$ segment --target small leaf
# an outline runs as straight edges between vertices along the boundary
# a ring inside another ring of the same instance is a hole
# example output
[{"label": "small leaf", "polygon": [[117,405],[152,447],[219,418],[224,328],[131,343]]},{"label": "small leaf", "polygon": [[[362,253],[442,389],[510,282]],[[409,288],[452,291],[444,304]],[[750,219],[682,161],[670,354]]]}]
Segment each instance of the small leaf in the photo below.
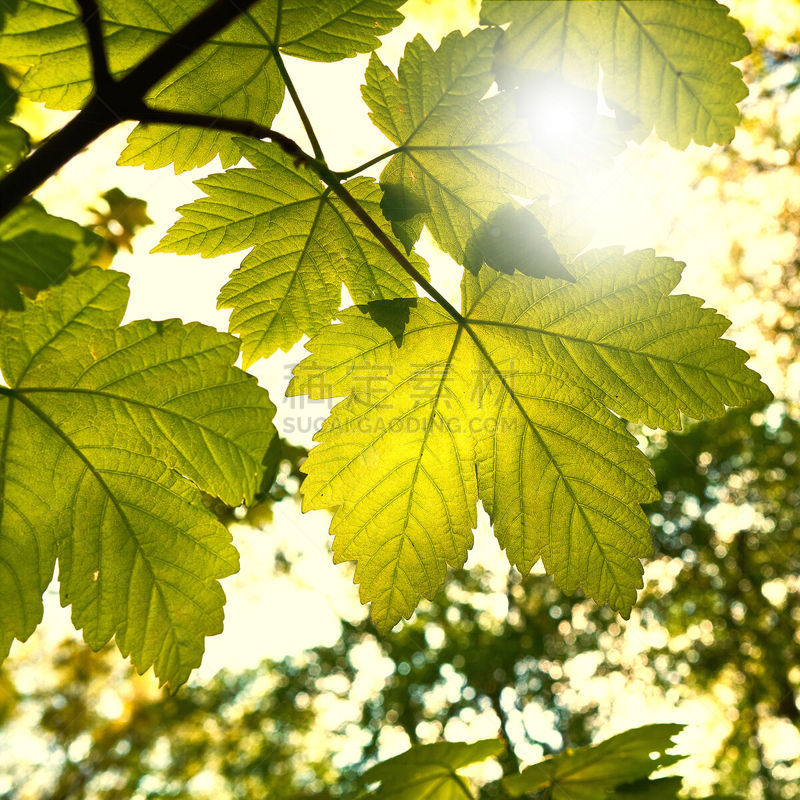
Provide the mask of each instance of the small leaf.
[{"label": "small leaf", "polygon": [[[549,789],[550,800],[595,800],[608,796],[608,792],[625,784],[645,778],[657,769],[675,763],[685,756],[666,755],[665,751],[674,745],[672,738],[685,727],[675,724],[646,725],[614,736],[596,745],[569,751],[526,768],[518,775],[509,776],[503,779],[504,788],[514,797]],[[627,795],[621,791],[610,795],[615,800],[623,800]],[[657,797],[675,797],[668,793]]]},{"label": "small leaf", "polygon": [[13,639],[26,640],[42,617],[42,594],[51,580],[57,558],[62,604],[72,604],[72,620],[90,646],[97,650],[113,638],[141,673],[152,665],[158,678],[174,687],[184,682],[201,660],[205,637],[222,631],[224,594],[217,580],[238,570],[238,557],[226,530],[203,505],[201,490],[232,506],[251,501],[260,483],[264,457],[276,433],[271,423],[275,408],[253,378],[232,366],[239,352],[236,339],[196,323],[136,321],[118,328],[128,300],[127,275],[91,268],[50,291],[20,313],[8,312],[0,324],[0,367],[7,388],[0,388],[0,573],[0,655],[5,656]]},{"label": "small leaf", "polygon": [[430,207],[422,195],[410,188],[401,184],[382,183],[381,187],[383,194],[380,205],[385,219],[391,223],[392,231],[404,246],[408,255],[421,234],[423,223],[422,214],[430,211]]},{"label": "small leaf", "polygon": [[375,324],[387,330],[393,337],[398,347],[402,344],[402,339],[405,328],[410,318],[410,310],[418,304],[416,299],[401,299],[391,300],[381,300],[358,306],[359,311],[369,315]]},{"label": "small leaf", "polygon": [[562,264],[558,255],[548,240],[544,227],[529,210],[509,203],[492,212],[467,245],[465,253],[465,266],[476,274],[484,264],[502,272],[511,274],[516,270],[534,277],[552,277],[572,281],[572,277]]},{"label": "small leaf", "polygon": [[[276,145],[239,139],[242,151],[255,169],[233,169],[197,182],[208,196],[181,208],[182,217],[168,232],[155,252],[200,253],[206,257],[254,247],[219,294],[219,308],[232,308],[230,331],[242,334],[244,364],[249,364],[280,349],[287,350],[305,334],[312,335],[337,315],[343,283],[356,303],[364,304],[383,299],[416,298],[415,283],[363,225],[311,171],[297,166]],[[379,187],[372,179],[363,177],[346,182],[346,187],[375,220],[380,220]],[[427,276],[427,265],[420,257],[412,256],[413,265]]]},{"label": "small leaf", "polygon": [[501,754],[505,748],[504,742],[496,739],[486,739],[471,744],[443,742],[416,746],[400,755],[378,764],[362,775],[361,783],[365,785],[380,781],[382,786],[368,796],[379,800],[421,800],[462,800],[475,797],[465,779],[458,774],[459,769]]}]

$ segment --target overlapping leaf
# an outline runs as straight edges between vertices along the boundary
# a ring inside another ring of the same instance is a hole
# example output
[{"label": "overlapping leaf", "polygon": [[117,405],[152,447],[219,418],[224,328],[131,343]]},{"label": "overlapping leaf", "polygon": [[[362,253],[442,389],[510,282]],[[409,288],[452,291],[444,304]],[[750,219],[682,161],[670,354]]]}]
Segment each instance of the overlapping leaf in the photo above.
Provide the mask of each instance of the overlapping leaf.
[{"label": "overlapping leaf", "polygon": [[40,204],[31,200],[18,207],[0,222],[0,309],[12,308],[20,310],[24,307],[19,286],[40,290],[64,280],[71,271],[85,267],[98,252],[101,242],[100,237],[72,221],[47,214]]},{"label": "overlapping leaf", "polygon": [[[0,174],[13,168],[28,152],[30,148],[30,140],[26,131],[19,126],[9,121],[15,109],[17,101],[17,93],[10,87],[1,67],[0,69]],[[3,18],[0,14],[0,24]]]},{"label": "overlapping leaf", "polygon": [[[279,49],[287,54],[320,61],[334,61],[376,48],[379,38],[403,20],[397,9],[402,0],[329,0],[323,4],[312,0],[263,0],[188,58],[150,93],[150,100],[155,107],[249,119],[268,126],[283,103],[284,83],[274,56]],[[21,87],[22,93],[53,108],[74,109],[82,105],[91,92],[91,71],[84,29],[80,23],[77,5],[71,0],[20,0],[13,9],[7,0],[0,0],[0,10],[6,10],[7,18],[0,40],[0,56],[4,62],[29,67]],[[185,0],[179,3],[138,0],[104,0],[101,5],[110,66],[114,74],[123,74],[210,3],[206,0]],[[196,129],[153,125],[136,128],[119,163],[159,167],[174,163],[177,172],[203,165],[219,153],[224,166],[238,160],[238,151],[228,134]]]},{"label": "overlapping leaf", "polygon": [[259,484],[263,458],[275,433],[271,421],[275,408],[253,378],[231,366],[239,353],[236,339],[196,323],[138,321],[118,328],[128,299],[125,275],[93,269],[60,285],[21,312],[8,312],[0,328],[0,368],[7,387],[0,390],[0,653],[5,656],[13,639],[27,639],[42,616],[41,598],[58,559],[62,603],[72,605],[72,619],[92,647],[99,648],[114,635],[121,651],[142,671],[152,665],[161,681],[180,685],[201,659],[204,637],[222,631],[224,595],[217,580],[236,571],[238,558],[227,531],[202,504],[200,489],[233,506],[252,498]]},{"label": "overlapping leaf", "polygon": [[534,2],[509,2],[505,0],[484,0],[481,10],[482,23],[500,25],[511,22],[498,47],[497,72],[502,86],[513,86],[525,82],[527,73],[556,73],[573,82],[595,89],[599,65],[603,72],[603,92],[607,101],[642,123],[647,133],[654,125],[657,134],[675,147],[685,148],[692,139],[702,145],[730,142],[740,115],[735,104],[748,95],[740,71],[730,64],[748,55],[750,48],[740,23],[728,15],[728,8],[714,0],[605,0]]},{"label": "overlapping leaf", "polygon": [[341,324],[324,329],[307,344],[312,354],[298,366],[288,394],[344,397],[316,437],[319,442],[305,463],[304,508],[333,508],[334,559],[355,561],[363,601],[371,601],[374,622],[383,630],[411,614],[422,596],[432,597],[444,580],[447,565],[462,566],[471,545],[477,502],[480,498],[511,561],[525,574],[539,558],[566,592],[578,588],[627,615],[641,585],[641,559],[651,551],[648,523],[638,504],[655,499],[654,481],[647,462],[618,415],[653,426],[680,428],[680,412],[699,418],[722,415],[726,405],[744,405],[769,395],[756,374],[744,367],[746,355],[719,337],[729,323],[692,297],[671,295],[683,265],[645,250],[627,255],[614,248],[587,254],[568,267],[578,282],[503,275],[484,267],[478,278],[465,274],[463,297],[464,322],[456,322],[444,309],[422,299],[411,310],[401,339],[356,308],[340,313]]},{"label": "overlapping leaf", "polygon": [[30,138],[24,129],[13,123],[0,121],[0,174],[12,169],[27,155],[30,149]]},{"label": "overlapping leaf", "polygon": [[447,36],[435,52],[420,35],[407,45],[396,76],[374,54],[371,58],[362,92],[375,125],[399,148],[381,174],[381,184],[403,200],[409,211],[407,220],[398,213],[402,204],[391,203],[393,230],[409,249],[425,224],[441,247],[460,263],[465,263],[465,247],[498,207],[509,202],[509,193],[530,198],[558,188],[573,175],[585,152],[546,152],[532,137],[526,121],[517,113],[517,99],[511,92],[481,100],[494,80],[491,68],[494,49],[500,34],[499,30],[477,30],[464,37],[456,31]]},{"label": "overlapping leaf", "polygon": [[388,799],[397,800],[462,800],[475,797],[465,780],[457,771],[469,765],[500,755],[504,749],[504,743],[497,739],[487,739],[470,744],[454,742],[442,742],[414,747],[402,754],[376,765],[363,774],[361,781],[366,785],[379,781],[382,785],[369,796],[378,800]]},{"label": "overlapping leaf", "polygon": [[[685,756],[666,755],[666,751],[675,745],[672,739],[684,726],[675,724],[660,724],[631,729],[593,746],[566,752],[526,768],[518,775],[504,777],[503,784],[508,792],[515,797],[549,789],[548,797],[552,800],[600,800],[604,798],[623,799],[626,795],[625,790],[613,794],[614,789],[647,777],[657,769],[674,763]],[[675,797],[674,792],[660,796]]]},{"label": "overlapping leaf", "polygon": [[[305,334],[311,335],[333,319],[339,306],[343,282],[356,304],[417,295],[413,281],[345,206],[332,194],[310,170],[299,168],[275,145],[238,139],[243,153],[255,169],[233,169],[197,182],[208,196],[181,208],[182,218],[172,227],[156,250],[212,256],[255,246],[219,293],[219,307],[233,309],[229,329],[242,335],[244,359],[247,364],[280,348],[287,350]],[[357,178],[344,185],[374,218],[380,219],[380,188],[370,178]],[[416,267],[426,275],[428,269],[421,259],[413,257]]]}]

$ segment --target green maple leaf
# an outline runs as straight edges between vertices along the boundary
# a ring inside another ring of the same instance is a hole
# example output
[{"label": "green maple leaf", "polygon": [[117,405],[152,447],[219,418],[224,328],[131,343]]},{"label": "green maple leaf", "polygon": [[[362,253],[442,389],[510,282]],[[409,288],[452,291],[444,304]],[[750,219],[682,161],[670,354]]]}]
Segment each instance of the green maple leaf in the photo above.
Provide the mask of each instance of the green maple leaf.
[{"label": "green maple leaf", "polygon": [[[154,107],[246,119],[268,126],[282,105],[285,85],[276,58],[277,51],[311,60],[334,61],[376,48],[379,38],[404,19],[396,10],[402,0],[263,0],[194,53],[150,92],[148,99]],[[8,7],[8,0],[0,0],[8,15],[0,40],[0,52],[5,62],[29,68],[20,87],[21,93],[52,108],[77,109],[85,103],[92,89],[89,55],[77,5],[71,0],[19,0],[16,10]],[[143,0],[107,0],[101,4],[109,64],[113,74],[122,76],[180,27],[209,5],[208,0],[187,0],[155,6]],[[224,167],[238,161],[239,153],[229,134],[186,127],[152,125],[136,127],[118,163],[156,168],[173,162],[177,172],[201,166],[219,154]]]},{"label": "green maple leaf", "polygon": [[472,800],[474,796],[466,781],[458,773],[459,769],[501,754],[505,748],[504,742],[496,739],[486,739],[471,744],[443,742],[413,747],[404,753],[376,765],[362,775],[361,781],[364,785],[380,781],[382,785],[369,796],[376,799],[409,800],[466,800]]},{"label": "green maple leaf", "polygon": [[49,215],[38,202],[31,200],[19,206],[0,222],[0,309],[23,309],[23,302],[18,285],[39,291],[65,279],[71,271],[85,267],[98,252],[101,242],[98,236],[70,220]]},{"label": "green maple leaf", "polygon": [[128,300],[127,276],[93,268],[45,294],[23,312],[8,312],[0,327],[0,366],[6,387],[0,387],[0,579],[0,655],[6,655],[13,639],[26,639],[42,617],[41,595],[50,581],[58,558],[62,604],[71,604],[73,621],[91,647],[98,649],[114,636],[120,649],[142,672],[152,665],[161,681],[178,686],[201,661],[205,637],[222,631],[224,594],[217,580],[238,570],[238,558],[227,531],[202,504],[201,490],[233,506],[252,499],[259,485],[262,461],[275,434],[271,421],[275,408],[253,378],[232,366],[239,349],[236,339],[196,323],[137,321],[118,328]]},{"label": "green maple leaf", "polygon": [[740,115],[736,103],[748,95],[740,71],[731,64],[751,52],[741,24],[729,15],[729,9],[715,0],[587,0],[583,2],[517,2],[483,0],[480,19],[485,25],[511,23],[498,46],[496,69],[501,86],[523,85],[530,73],[556,74],[593,90],[597,86],[598,64],[602,69],[602,88],[606,100],[643,124],[645,135],[655,126],[656,133],[677,148],[685,148],[691,140],[703,145],[730,142]]},{"label": "green maple leaf", "polygon": [[641,558],[652,552],[648,522],[639,505],[657,498],[652,470],[619,416],[655,427],[680,428],[682,412],[696,418],[723,415],[726,405],[745,405],[770,395],[755,373],[744,367],[746,355],[720,336],[730,324],[695,298],[671,294],[684,265],[646,250],[623,255],[620,248],[589,252],[568,266],[577,282],[503,275],[485,267],[477,278],[465,272],[461,323],[427,299],[401,309],[408,317],[401,340],[357,308],[340,312],[341,323],[322,330],[306,345],[312,354],[298,366],[287,394],[347,398],[334,407],[303,467],[308,476],[302,487],[304,509],[335,509],[331,529],[335,561],[354,560],[363,602],[371,601],[374,623],[383,631],[411,614],[422,596],[432,598],[444,581],[447,566],[462,567],[471,546],[478,498],[491,516],[499,543],[524,575],[539,559],[565,592],[578,588],[627,615],[641,585]]},{"label": "green maple leaf", "polygon": [[[256,169],[234,169],[196,182],[209,196],[181,208],[182,217],[158,245],[155,252],[199,253],[208,257],[256,246],[220,292],[218,306],[233,309],[229,329],[241,334],[245,365],[280,348],[287,350],[305,334],[311,335],[332,320],[339,307],[343,282],[356,304],[417,295],[414,283],[372,235],[310,170],[299,168],[275,145],[240,139],[242,152]],[[380,187],[370,178],[355,178],[344,185],[367,211],[380,220]],[[427,276],[427,265],[417,257],[411,258],[417,268]]]},{"label": "green maple leaf", "polygon": [[685,727],[678,724],[658,724],[632,729],[608,739],[599,744],[566,752],[526,768],[518,775],[509,776],[503,779],[504,788],[514,797],[548,789],[551,800],[598,800],[605,797],[623,800],[624,792],[615,793],[611,791],[625,784],[645,778],[657,769],[674,763],[684,756],[666,755],[665,751],[674,745],[672,738]]},{"label": "green maple leaf", "polygon": [[373,53],[368,67],[362,93],[374,123],[398,148],[381,175],[381,184],[392,189],[392,199],[385,204],[396,235],[409,250],[426,224],[439,246],[460,263],[465,263],[465,246],[488,222],[491,213],[509,201],[509,194],[532,198],[553,190],[576,176],[576,163],[582,163],[583,152],[547,152],[537,145],[525,120],[518,113],[516,95],[508,92],[481,100],[493,82],[492,61],[500,30],[475,30],[464,38],[458,31],[445,36],[436,52],[420,35],[407,45],[396,76]]}]

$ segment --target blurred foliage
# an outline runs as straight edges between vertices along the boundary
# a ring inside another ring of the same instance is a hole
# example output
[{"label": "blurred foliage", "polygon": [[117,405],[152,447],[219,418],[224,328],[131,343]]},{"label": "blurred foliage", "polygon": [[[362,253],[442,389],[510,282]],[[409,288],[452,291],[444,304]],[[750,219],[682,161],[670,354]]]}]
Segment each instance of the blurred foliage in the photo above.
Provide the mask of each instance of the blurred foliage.
[{"label": "blurred foliage", "polygon": [[90,209],[94,217],[91,228],[104,239],[104,244],[96,260],[97,265],[108,269],[113,258],[120,249],[132,252],[132,239],[140,229],[154,223],[146,213],[147,204],[144,200],[128,196],[120,189],[115,187],[102,194],[100,198],[106,204],[106,210],[102,211],[95,208]]},{"label": "blurred foliage", "polygon": [[682,435],[670,434],[663,449],[653,459],[663,498],[651,515],[659,551],[677,568],[672,589],[666,594],[653,582],[640,600],[644,615],[667,630],[666,644],[647,653],[659,681],[667,687],[681,680],[706,693],[724,685],[732,697],[726,714],[733,725],[720,758],[723,790],[739,790],[752,780],[761,784],[764,798],[799,797],[797,776],[786,762],[769,763],[765,756],[762,727],[777,717],[800,730],[800,480],[800,422],[780,403],[758,413],[731,412],[722,420],[695,425]]},{"label": "blurred foliage", "polygon": [[[753,50],[742,66],[751,93],[742,105],[743,118],[734,141],[710,155],[695,184],[709,178],[716,182],[722,202],[738,202],[753,209],[752,217],[730,244],[729,269],[724,277],[730,291],[730,306],[741,330],[748,324],[758,329],[765,343],[761,355],[775,364],[772,386],[776,393],[796,395],[799,385],[794,368],[800,331],[800,195],[796,188],[800,179],[800,2],[796,0],[757,4],[740,0],[733,9],[746,23]],[[777,20],[774,26],[764,25],[771,13]],[[760,221],[760,229],[754,229],[753,221]],[[785,381],[785,386],[775,385],[776,381]]]},{"label": "blurred foliage", "polygon": [[[649,508],[659,555],[635,614],[644,632],[667,631],[633,661],[625,659],[625,628],[610,611],[561,594],[547,576],[499,576],[479,567],[457,573],[445,591],[397,632],[380,639],[368,621],[344,625],[336,643],[247,673],[221,673],[206,686],[185,687],[173,698],[139,690],[127,671],[109,682],[113,654],[95,656],[72,644],[63,648],[55,688],[20,693],[16,708],[31,710],[48,738],[57,789],[5,797],[66,798],[166,797],[319,798],[354,792],[359,771],[378,758],[388,730],[403,731],[411,744],[440,739],[484,714],[495,717],[500,736],[512,745],[500,761],[507,775],[545,755],[588,744],[605,718],[587,682],[617,673],[631,680],[642,677],[665,691],[676,688],[724,696],[731,731],[717,757],[720,792],[750,792],[749,797],[774,800],[800,797],[792,764],[769,758],[764,746],[771,724],[798,726],[800,681],[800,423],[785,405],[775,404],[762,411],[730,413],[723,419],[697,425],[654,443],[652,456],[664,499]],[[332,703],[347,703],[359,676],[364,647],[372,650],[371,670],[384,659],[386,678],[352,715],[332,727],[320,721]],[[288,477],[296,477],[299,458],[286,458],[269,495],[284,496]],[[124,698],[124,709],[108,714],[99,698],[108,690]],[[347,761],[335,755],[348,738],[359,741]],[[595,653],[591,668],[575,672],[576,659]],[[499,790],[490,783],[481,796],[487,800]]]},{"label": "blurred foliage", "polygon": [[335,782],[336,777],[328,763],[309,758],[302,738],[312,727],[316,716],[305,693],[307,671],[286,662],[236,674],[222,672],[206,684],[168,696],[155,690],[151,682],[138,679],[130,668],[119,670],[119,660],[109,648],[96,655],[74,640],[65,641],[55,654],[55,686],[33,691],[20,700],[37,708],[37,725],[46,748],[46,762],[40,765],[52,773],[52,781],[38,792],[27,787],[29,764],[11,772],[11,784],[1,798],[41,797],[50,800],[157,798],[185,799],[266,798],[289,800],[300,797],[321,800],[330,796],[324,787]]}]

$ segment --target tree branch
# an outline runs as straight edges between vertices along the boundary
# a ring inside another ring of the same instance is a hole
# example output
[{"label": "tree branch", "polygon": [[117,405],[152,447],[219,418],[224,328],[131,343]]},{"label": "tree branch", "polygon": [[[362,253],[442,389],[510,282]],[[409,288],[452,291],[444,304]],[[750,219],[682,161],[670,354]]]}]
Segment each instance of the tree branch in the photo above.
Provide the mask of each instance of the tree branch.
[{"label": "tree branch", "polygon": [[[136,118],[147,110],[143,100],[147,91],[205,43],[253,5],[258,0],[216,0],[211,5],[173,34],[122,79],[116,81],[109,75],[109,83],[96,83],[94,93],[85,107],[60,131],[49,139],[14,170],[0,181],[0,220],[4,217],[49,178],[100,135],[121,121]],[[81,17],[88,34],[95,77],[108,67],[102,44],[101,20],[96,11],[97,7],[93,0],[81,0]]]},{"label": "tree branch", "polygon": [[98,99],[94,98],[65,127],[49,138],[15,169],[0,181],[0,220],[19,205],[23,200],[57,172],[85,147],[117,123],[118,119]]},{"label": "tree branch", "polygon": [[[71,121],[0,182],[0,220],[97,137],[120,121],[132,120],[147,124],[156,123],[187,125],[235,133],[260,139],[270,139],[299,163],[310,166],[362,223],[414,281],[420,286],[459,323],[465,322],[463,316],[416,268],[342,184],[338,175],[327,168],[322,160],[321,149],[285,68],[282,75],[302,120],[317,157],[312,159],[289,137],[253,122],[185,112],[154,109],[147,106],[143,99],[148,91],[184,60],[254,4],[258,0],[218,0],[174,33],[123,78],[116,81],[109,72],[96,0],[80,0],[81,17],[89,39],[96,90],[88,103]],[[382,156],[368,163],[376,163]]]}]

